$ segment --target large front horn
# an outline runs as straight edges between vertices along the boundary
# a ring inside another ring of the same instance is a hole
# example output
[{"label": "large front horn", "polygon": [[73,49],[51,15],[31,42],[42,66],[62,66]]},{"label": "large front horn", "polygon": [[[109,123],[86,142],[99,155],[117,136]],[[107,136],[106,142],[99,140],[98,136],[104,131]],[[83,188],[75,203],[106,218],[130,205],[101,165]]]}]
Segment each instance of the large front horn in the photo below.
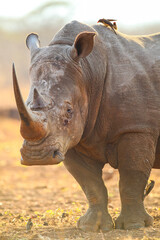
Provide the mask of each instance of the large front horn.
[{"label": "large front horn", "polygon": [[22,97],[21,94],[18,83],[15,70],[14,63],[13,65],[13,81],[14,93],[17,106],[21,121],[20,131],[23,138],[29,141],[36,141],[41,139],[45,137],[47,133],[47,127],[38,119],[36,119],[36,115],[34,116],[30,110],[26,108]]}]

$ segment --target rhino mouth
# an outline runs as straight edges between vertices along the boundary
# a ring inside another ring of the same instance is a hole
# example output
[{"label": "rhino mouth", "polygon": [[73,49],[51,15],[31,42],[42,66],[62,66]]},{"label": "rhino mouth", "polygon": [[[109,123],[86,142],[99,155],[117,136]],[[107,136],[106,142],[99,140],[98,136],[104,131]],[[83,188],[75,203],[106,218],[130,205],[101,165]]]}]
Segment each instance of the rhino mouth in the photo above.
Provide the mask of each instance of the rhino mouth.
[{"label": "rhino mouth", "polygon": [[64,160],[64,155],[60,149],[60,144],[57,143],[53,145],[48,145],[44,142],[45,143],[39,143],[35,144],[28,142],[25,140],[21,149],[20,148],[21,156],[21,164],[24,165],[30,166],[31,165],[49,165],[58,164]]}]

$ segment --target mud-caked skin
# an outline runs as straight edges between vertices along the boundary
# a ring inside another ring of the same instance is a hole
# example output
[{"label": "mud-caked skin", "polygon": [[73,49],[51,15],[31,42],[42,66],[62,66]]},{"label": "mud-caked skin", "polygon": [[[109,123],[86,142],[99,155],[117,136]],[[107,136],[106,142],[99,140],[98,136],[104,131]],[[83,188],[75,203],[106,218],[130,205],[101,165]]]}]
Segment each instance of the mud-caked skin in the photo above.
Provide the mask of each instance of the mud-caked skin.
[{"label": "mud-caked skin", "polygon": [[[22,164],[29,165],[37,165],[56,164],[62,161],[68,170],[79,183],[89,202],[89,208],[85,215],[80,218],[77,225],[81,229],[88,231],[107,231],[113,228],[128,229],[134,229],[152,225],[153,219],[146,211],[144,205],[144,190],[153,167],[160,168],[160,140],[159,136],[160,128],[160,34],[145,36],[128,36],[116,31],[117,35],[110,29],[100,24],[90,27],[77,21],[73,21],[62,28],[54,37],[50,44],[46,47],[40,47],[37,34],[30,34],[27,38],[27,45],[31,53],[31,65],[30,70],[31,86],[29,95],[25,105],[20,94],[14,68],[13,75],[15,96],[21,119],[21,134],[25,140],[21,150]],[[119,186],[121,202],[121,212],[114,224],[107,208],[108,200],[107,190],[102,179],[102,169],[107,162],[114,168],[118,169],[120,175]]]}]

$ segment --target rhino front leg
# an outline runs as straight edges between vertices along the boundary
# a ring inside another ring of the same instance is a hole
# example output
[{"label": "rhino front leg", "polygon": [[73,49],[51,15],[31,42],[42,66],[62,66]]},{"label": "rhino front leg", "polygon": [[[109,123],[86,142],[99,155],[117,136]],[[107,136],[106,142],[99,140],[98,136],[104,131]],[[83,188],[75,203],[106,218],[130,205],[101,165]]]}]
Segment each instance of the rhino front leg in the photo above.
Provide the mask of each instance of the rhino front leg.
[{"label": "rhino front leg", "polygon": [[152,166],[153,166],[155,155],[155,141],[153,137],[148,134],[142,134],[138,133],[138,134],[132,133],[134,134],[125,134],[120,141],[118,148],[118,159],[120,178],[119,187],[120,191],[121,203],[121,212],[120,216],[116,219],[116,228],[130,229],[134,229],[146,226],[152,225],[153,221],[152,217],[146,212],[143,201],[144,199],[144,190],[148,180]]},{"label": "rhino front leg", "polygon": [[92,231],[96,232],[100,229],[103,231],[108,231],[112,229],[113,228],[113,224],[112,219],[108,212],[107,208],[108,200],[107,190],[102,179],[102,169],[103,165],[99,163],[81,156],[75,152],[74,153],[74,150],[68,154],[64,162],[65,165],[68,170],[73,176],[81,186],[88,200],[89,204],[89,208],[84,216],[80,217],[79,222],[78,220],[77,226],[81,229],[85,231]]}]

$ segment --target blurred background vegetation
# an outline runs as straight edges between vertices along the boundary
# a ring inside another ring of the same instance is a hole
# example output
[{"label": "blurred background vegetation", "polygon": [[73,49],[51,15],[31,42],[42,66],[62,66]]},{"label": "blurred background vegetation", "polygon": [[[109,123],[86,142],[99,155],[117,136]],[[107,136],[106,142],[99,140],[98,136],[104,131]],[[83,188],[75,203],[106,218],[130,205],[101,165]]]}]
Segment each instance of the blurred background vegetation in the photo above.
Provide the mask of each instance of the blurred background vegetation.
[{"label": "blurred background vegetation", "polygon": [[[14,18],[0,17],[0,91],[1,99],[5,99],[0,102],[0,108],[4,107],[9,102],[6,90],[11,89],[11,100],[8,106],[14,104],[14,100],[12,97],[12,82],[11,71],[12,63],[15,62],[18,78],[21,86],[24,91],[28,88],[29,84],[29,77],[28,73],[30,57],[29,56],[29,52],[25,45],[25,40],[28,33],[32,32],[36,32],[39,34],[41,43],[42,46],[47,45],[51,40],[56,32],[68,22],[73,20],[75,8],[75,2],[71,0],[55,0],[49,1],[45,0],[41,5],[34,9],[30,12],[22,17],[18,18]],[[122,24],[117,21],[118,26],[118,30],[124,33],[129,34],[147,34],[156,32],[160,31],[160,22],[153,22],[145,24],[133,25],[129,27],[128,25]],[[88,18],[86,23],[91,25],[96,23],[98,19],[96,19],[92,16],[92,19]],[[109,16],[101,16],[106,18]],[[90,11],[90,16],[92,13]]]}]

